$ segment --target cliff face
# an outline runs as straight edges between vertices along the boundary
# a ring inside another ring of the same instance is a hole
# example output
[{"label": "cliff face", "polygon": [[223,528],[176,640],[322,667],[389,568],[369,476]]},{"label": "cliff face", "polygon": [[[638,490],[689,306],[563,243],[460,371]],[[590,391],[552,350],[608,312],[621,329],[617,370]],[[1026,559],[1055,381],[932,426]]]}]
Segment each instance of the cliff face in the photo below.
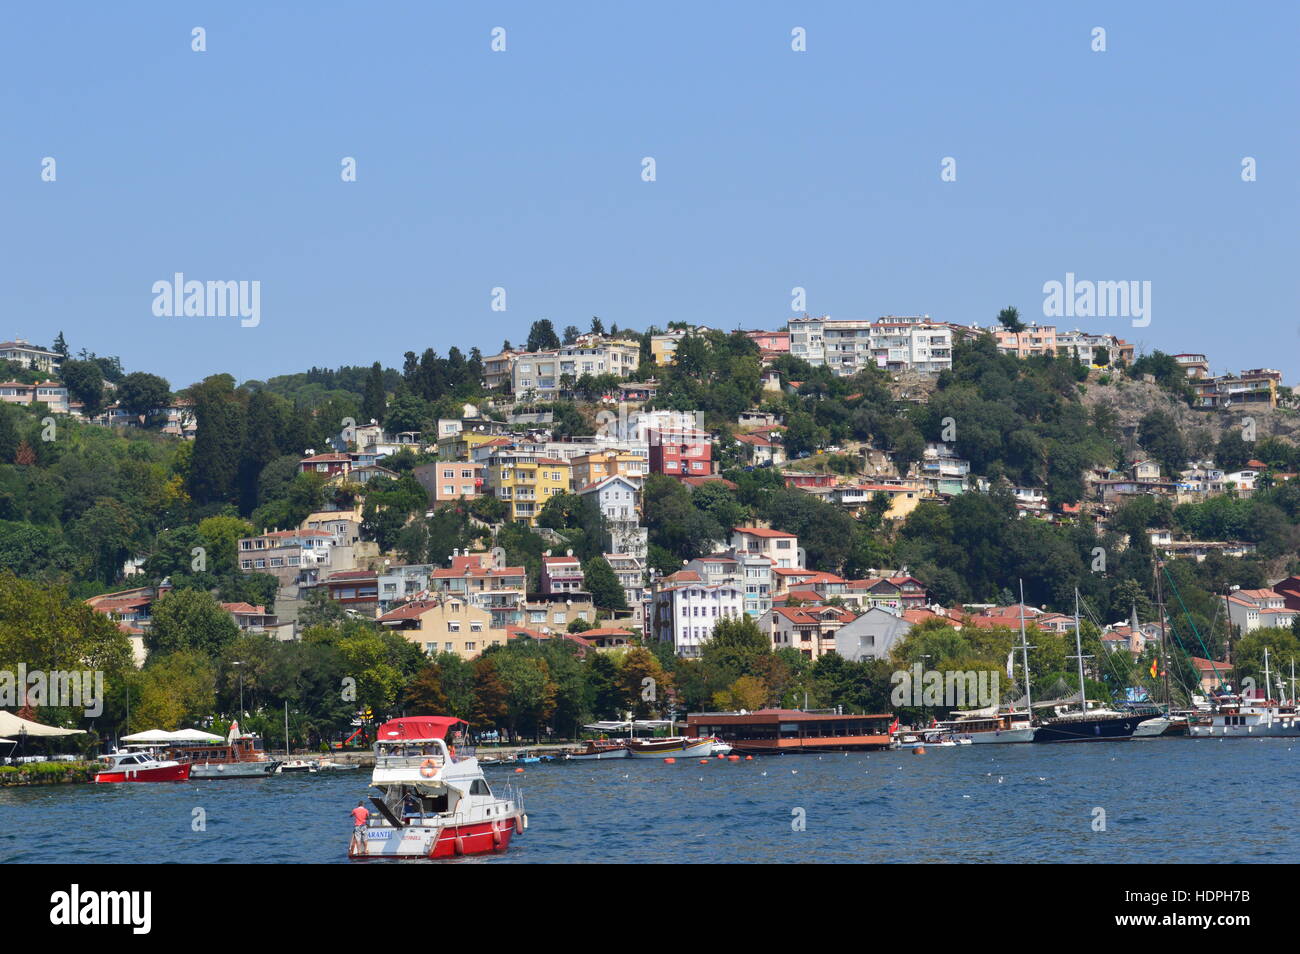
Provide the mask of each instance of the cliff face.
[{"label": "cliff face", "polygon": [[1106,386],[1094,380],[1088,382],[1083,401],[1089,407],[1100,405],[1109,406],[1115,413],[1126,436],[1132,435],[1143,416],[1153,410],[1159,410],[1173,417],[1184,434],[1196,448],[1209,451],[1226,429],[1240,429],[1244,418],[1253,418],[1257,440],[1272,436],[1300,444],[1300,412],[1289,408],[1274,409],[1257,405],[1244,405],[1216,411],[1194,410],[1156,385],[1146,382],[1116,379]]}]

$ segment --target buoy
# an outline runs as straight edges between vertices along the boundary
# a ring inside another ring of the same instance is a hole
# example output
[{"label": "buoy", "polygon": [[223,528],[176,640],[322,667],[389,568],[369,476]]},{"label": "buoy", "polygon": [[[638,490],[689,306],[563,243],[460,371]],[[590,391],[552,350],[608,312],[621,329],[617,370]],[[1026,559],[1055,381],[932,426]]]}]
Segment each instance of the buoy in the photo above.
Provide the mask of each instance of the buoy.
[{"label": "buoy", "polygon": [[459,835],[456,835],[453,842],[454,853],[458,856],[463,856],[465,852],[464,850],[465,846],[463,837]]},{"label": "buoy", "polygon": [[724,753],[718,753],[717,756],[718,759],[722,759],[725,757]]},{"label": "buoy", "polygon": [[746,755],[745,758],[746,761],[751,761],[753,760],[753,756],[751,755]]},{"label": "buoy", "polygon": [[700,759],[699,762],[701,764],[708,764],[710,760],[706,759]]},{"label": "buoy", "polygon": [[525,770],[521,767],[518,767],[514,770],[516,774],[520,774],[524,773]]},{"label": "buoy", "polygon": [[676,759],[672,757],[667,757],[663,760],[667,764],[675,764]]},{"label": "buoy", "polygon": [[515,833],[522,835],[524,830],[524,824],[522,816],[516,815],[514,821],[514,825]]},{"label": "buoy", "polygon": [[912,749],[913,755],[921,755],[925,754],[925,750],[923,746],[917,746]]},{"label": "buoy", "polygon": [[493,837],[494,847],[499,848],[502,846],[504,838],[499,822],[495,821],[493,823]]},{"label": "buoy", "polygon": [[420,770],[421,777],[431,778],[437,773],[437,767],[431,758],[423,761]]},{"label": "buoy", "polygon": [[740,757],[737,755],[730,755],[728,758],[729,761],[739,761]]}]

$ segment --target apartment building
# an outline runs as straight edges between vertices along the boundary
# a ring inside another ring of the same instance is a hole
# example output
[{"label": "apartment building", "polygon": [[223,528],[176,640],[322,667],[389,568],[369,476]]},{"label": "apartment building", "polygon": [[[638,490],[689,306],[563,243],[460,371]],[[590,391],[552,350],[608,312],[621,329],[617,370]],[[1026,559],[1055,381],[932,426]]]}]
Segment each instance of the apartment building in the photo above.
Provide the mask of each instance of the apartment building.
[{"label": "apartment building", "polygon": [[546,351],[524,353],[517,357],[512,368],[513,390],[516,395],[530,395],[543,400],[558,396],[565,379],[575,382],[584,375],[594,376],[612,374],[618,377],[626,377],[638,368],[640,357],[640,347],[632,342],[620,341],[606,341],[588,346],[572,346]]},{"label": "apartment building", "polygon": [[24,339],[17,338],[10,341],[0,342],[0,360],[12,361],[30,370],[35,370],[46,374],[55,373],[64,358],[58,353],[34,346]]},{"label": "apartment building", "polygon": [[526,595],[527,573],[524,567],[497,567],[492,565],[490,555],[485,553],[460,553],[454,550],[450,567],[435,570],[430,576],[430,586],[437,593],[464,599],[489,612],[492,628],[501,628],[512,625],[522,625]]},{"label": "apartment building", "polygon": [[1193,406],[1199,409],[1216,409],[1245,404],[1264,404],[1270,407],[1277,407],[1277,392],[1282,380],[1281,372],[1273,369],[1255,369],[1242,371],[1239,375],[1226,375],[1192,380],[1194,393]]},{"label": "apartment building", "polygon": [[412,469],[412,475],[424,487],[433,506],[453,501],[475,499],[482,495],[484,484],[484,466],[481,462],[465,461],[440,461],[435,463],[420,465]]},{"label": "apartment building", "polygon": [[708,584],[732,583],[743,590],[743,606],[745,614],[757,619],[772,608],[774,584],[772,559],[761,553],[752,553],[733,549],[696,558],[687,563],[685,568],[697,574],[702,581]]},{"label": "apartment building", "polygon": [[45,404],[52,413],[70,414],[71,405],[66,387],[58,382],[46,380],[32,385],[17,381],[0,382],[0,402],[30,406],[38,403]]},{"label": "apartment building", "polygon": [[570,460],[572,468],[572,479],[574,487],[584,487],[614,476],[621,476],[636,479],[645,477],[649,472],[649,464],[648,455],[616,449],[604,449],[581,453]]},{"label": "apartment building", "polygon": [[430,656],[443,652],[454,653],[464,659],[475,659],[486,647],[505,643],[506,637],[502,629],[492,630],[490,613],[460,597],[442,596],[431,599],[408,602],[398,606],[378,617],[378,624],[399,633],[409,641],[418,645]]},{"label": "apartment building", "polygon": [[1075,357],[1086,366],[1097,369],[1131,364],[1134,358],[1135,346],[1113,335],[1088,333],[1077,329],[1070,331],[1056,331],[1056,354]]},{"label": "apartment building", "polygon": [[932,321],[928,316],[885,316],[876,320],[860,319],[835,319],[828,316],[814,317],[806,315],[789,321],[790,353],[816,366],[828,366],[841,375],[852,375],[870,365],[896,373],[905,371],[936,374],[951,367],[953,331],[947,324]]},{"label": "apartment building", "polygon": [[650,613],[651,638],[671,642],[677,655],[686,658],[699,658],[704,644],[711,638],[715,625],[722,619],[738,619],[744,612],[743,594],[740,587],[731,583],[709,585],[702,582],[682,582],[659,589],[651,598]]},{"label": "apartment building", "polygon": [[488,454],[484,466],[484,487],[487,492],[508,504],[510,519],[527,522],[531,526],[535,526],[537,516],[547,500],[556,495],[569,492],[571,488],[571,467],[567,461],[512,449],[497,449]]},{"label": "apartment building", "polygon": [[548,553],[543,556],[540,577],[540,586],[542,594],[584,593],[584,575],[580,560],[569,551],[565,556],[553,556]]},{"label": "apartment building", "polygon": [[632,622],[639,628],[644,628],[645,614],[644,602],[646,593],[645,581],[646,575],[644,558],[629,553],[604,553],[604,557],[616,575],[623,590],[627,604],[633,613]]},{"label": "apartment building", "polygon": [[1231,624],[1242,635],[1261,628],[1290,628],[1299,611],[1286,607],[1286,599],[1283,594],[1271,589],[1237,589],[1224,597],[1226,610]]},{"label": "apartment building", "polygon": [[666,430],[653,429],[649,433],[649,464],[651,472],[676,477],[707,476],[713,473],[712,440],[708,432],[692,429]]},{"label": "apartment building", "polygon": [[790,648],[795,649],[808,659],[814,659],[836,651],[835,634],[842,627],[854,621],[855,617],[853,613],[843,609],[829,606],[811,607],[778,607],[770,608],[758,621],[759,628],[769,637],[773,651]]},{"label": "apartment building", "polygon": [[766,528],[751,527],[733,528],[731,542],[731,546],[736,552],[767,557],[774,568],[785,569],[802,568],[803,564],[796,535]]}]

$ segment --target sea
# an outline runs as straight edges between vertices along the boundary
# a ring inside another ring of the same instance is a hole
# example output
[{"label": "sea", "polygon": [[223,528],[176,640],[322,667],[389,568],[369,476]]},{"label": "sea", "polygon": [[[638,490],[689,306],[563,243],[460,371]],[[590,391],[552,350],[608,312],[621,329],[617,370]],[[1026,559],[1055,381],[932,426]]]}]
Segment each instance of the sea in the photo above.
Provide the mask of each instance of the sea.
[{"label": "sea", "polygon": [[[1054,745],[980,745],[895,751],[768,756],[745,760],[616,760],[485,767],[493,789],[513,786],[522,796],[530,827],[503,853],[436,864],[611,863],[1293,863],[1300,859],[1300,833],[1294,823],[1294,795],[1300,788],[1300,741],[1283,739],[1155,739]],[[0,863],[346,864],[353,806],[368,795],[369,770],[354,772],[155,784],[79,785],[0,789]]]}]

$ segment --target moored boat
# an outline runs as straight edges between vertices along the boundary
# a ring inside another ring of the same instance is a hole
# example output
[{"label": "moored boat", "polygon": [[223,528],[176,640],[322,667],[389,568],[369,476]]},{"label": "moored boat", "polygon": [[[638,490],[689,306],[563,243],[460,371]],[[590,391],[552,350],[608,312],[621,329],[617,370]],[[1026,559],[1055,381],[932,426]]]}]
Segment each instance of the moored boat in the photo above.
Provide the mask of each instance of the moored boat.
[{"label": "moored boat", "polygon": [[269,758],[261,747],[261,740],[250,733],[242,733],[237,721],[232,723],[228,736],[224,742],[217,736],[210,736],[214,741],[173,741],[169,748],[169,756],[192,765],[191,777],[195,779],[208,779],[266,777],[275,774],[281,765],[280,761]]},{"label": "moored boat", "polygon": [[934,727],[941,730],[956,741],[984,744],[993,743],[1025,743],[1033,741],[1035,730],[1030,716],[1027,712],[1011,710],[1001,712],[996,705],[986,709],[965,711],[954,711],[950,719],[935,722]]},{"label": "moored boat", "polygon": [[629,757],[628,740],[612,740],[600,739],[589,741],[585,749],[578,752],[571,752],[566,754],[566,760],[598,760],[619,759]]},{"label": "moored boat", "polygon": [[370,784],[380,793],[370,799],[375,810],[354,831],[348,854],[354,860],[429,858],[433,859],[506,851],[513,836],[528,828],[520,796],[504,785],[504,794],[493,793],[471,749],[455,747],[467,723],[455,718],[422,716],[393,719],[379,728],[375,745],[375,766]]},{"label": "moored boat", "polygon": [[[1280,702],[1264,698],[1249,698],[1230,693],[1221,700],[1216,710],[1209,717],[1189,723],[1188,731],[1192,738],[1259,738],[1300,736],[1300,716],[1294,702]],[[1271,678],[1269,650],[1264,649],[1264,685],[1269,688]]]},{"label": "moored boat", "polygon": [[94,777],[94,783],[178,782],[187,780],[191,773],[191,764],[170,760],[159,760],[149,751],[119,752],[108,755],[109,767]]},{"label": "moored boat", "polygon": [[628,752],[631,758],[650,758],[710,756],[717,740],[711,736],[703,738],[678,736],[674,737],[632,740],[628,745]]}]

